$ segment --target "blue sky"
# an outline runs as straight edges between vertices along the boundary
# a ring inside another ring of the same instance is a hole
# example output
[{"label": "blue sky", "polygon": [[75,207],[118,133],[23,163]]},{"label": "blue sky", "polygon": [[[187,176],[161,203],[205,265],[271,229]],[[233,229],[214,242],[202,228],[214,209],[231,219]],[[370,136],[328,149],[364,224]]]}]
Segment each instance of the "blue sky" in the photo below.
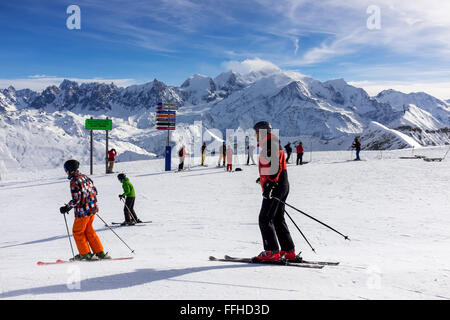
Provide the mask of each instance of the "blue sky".
[{"label": "blue sky", "polygon": [[[239,70],[239,64],[251,62],[256,69],[262,60],[286,70],[293,70],[320,80],[343,78],[355,85],[363,87],[372,95],[385,88],[394,88],[405,92],[426,91],[440,98],[450,99],[450,1],[430,0],[411,1],[399,0],[324,0],[320,1],[292,0],[283,1],[255,0],[238,1],[150,0],[129,1],[105,0],[17,0],[0,2],[0,88],[10,84],[18,88],[27,87],[39,89],[65,78],[81,81],[112,81],[121,86],[150,81],[155,78],[171,85],[179,85],[192,74],[198,73],[214,77],[232,66]],[[81,30],[69,30],[66,26],[67,15],[66,10],[69,5],[78,5],[81,10]],[[368,8],[375,4],[379,10],[379,29],[368,29],[367,20],[376,17]]]}]

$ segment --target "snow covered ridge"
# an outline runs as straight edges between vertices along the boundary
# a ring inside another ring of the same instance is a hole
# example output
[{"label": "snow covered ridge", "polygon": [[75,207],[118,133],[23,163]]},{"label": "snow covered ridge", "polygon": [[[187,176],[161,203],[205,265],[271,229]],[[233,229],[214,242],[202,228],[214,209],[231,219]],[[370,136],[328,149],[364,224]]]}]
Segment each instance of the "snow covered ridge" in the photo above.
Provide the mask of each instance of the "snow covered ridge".
[{"label": "snow covered ridge", "polygon": [[[1,159],[6,167],[51,167],[62,164],[63,159],[74,157],[87,161],[89,144],[88,133],[84,128],[84,120],[88,117],[113,119],[113,129],[110,134],[110,145],[119,151],[119,161],[141,160],[163,155],[167,133],[155,130],[155,105],[161,101],[177,104],[179,108],[177,116],[177,130],[171,135],[174,145],[184,144],[190,147],[194,145],[193,141],[209,132],[216,132],[208,143],[224,138],[226,129],[250,129],[256,121],[267,120],[280,130],[282,142],[303,140],[315,150],[347,150],[355,134],[362,137],[363,148],[370,149],[384,148],[389,149],[431,145],[450,144],[450,104],[424,93],[405,94],[394,90],[387,90],[371,98],[363,89],[352,86],[342,79],[323,82],[294,73],[277,69],[270,69],[241,74],[231,71],[223,73],[214,78],[198,75],[191,76],[179,87],[169,86],[158,80],[125,88],[103,83],[77,83],[66,79],[57,87],[52,85],[39,93],[28,89],[16,90],[12,87],[0,90],[0,139]],[[95,132],[95,161],[104,161],[104,133]],[[363,140],[370,135],[370,143]],[[201,120],[202,126],[194,125]]]}]

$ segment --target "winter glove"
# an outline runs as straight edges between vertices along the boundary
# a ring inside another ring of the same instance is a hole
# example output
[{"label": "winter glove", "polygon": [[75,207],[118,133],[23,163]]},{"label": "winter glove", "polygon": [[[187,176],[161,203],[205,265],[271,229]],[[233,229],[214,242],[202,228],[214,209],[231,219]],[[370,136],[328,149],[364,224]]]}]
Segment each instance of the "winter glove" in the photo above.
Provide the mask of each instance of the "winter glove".
[{"label": "winter glove", "polygon": [[124,199],[126,197],[122,194],[120,194],[119,197],[120,200]]},{"label": "winter glove", "polygon": [[256,183],[259,184],[260,184],[260,178],[259,176],[256,180]]},{"label": "winter glove", "polygon": [[263,198],[268,199],[272,199],[272,195],[273,191],[277,185],[277,183],[276,182],[268,181],[264,183],[263,188]]},{"label": "winter glove", "polygon": [[67,205],[60,207],[60,213],[63,214],[68,213],[71,209],[71,207]]}]

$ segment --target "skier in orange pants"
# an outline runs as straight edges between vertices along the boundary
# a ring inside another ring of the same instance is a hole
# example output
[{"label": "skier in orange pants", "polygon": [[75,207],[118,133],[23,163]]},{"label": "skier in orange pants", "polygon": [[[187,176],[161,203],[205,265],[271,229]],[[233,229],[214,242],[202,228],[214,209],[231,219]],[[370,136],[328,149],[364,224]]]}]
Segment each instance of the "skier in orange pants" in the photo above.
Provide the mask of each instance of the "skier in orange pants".
[{"label": "skier in orange pants", "polygon": [[[65,162],[64,167],[70,181],[70,187],[72,196],[72,200],[67,204],[59,209],[62,214],[68,213],[73,208],[75,208],[75,219],[72,232],[79,254],[75,256],[75,260],[111,259],[109,255],[103,251],[103,246],[92,225],[96,214],[98,212],[97,201],[97,191],[91,179],[78,171],[79,166],[79,162],[75,160],[69,160]],[[93,253],[90,252],[92,248]]]}]

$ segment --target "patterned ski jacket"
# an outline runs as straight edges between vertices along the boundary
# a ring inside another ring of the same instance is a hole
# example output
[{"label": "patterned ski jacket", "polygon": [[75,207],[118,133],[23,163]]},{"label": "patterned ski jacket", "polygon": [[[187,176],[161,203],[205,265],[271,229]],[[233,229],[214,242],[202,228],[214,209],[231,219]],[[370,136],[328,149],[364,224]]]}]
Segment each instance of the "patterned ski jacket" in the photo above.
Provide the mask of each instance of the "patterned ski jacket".
[{"label": "patterned ski jacket", "polygon": [[90,216],[98,212],[97,199],[97,190],[93,183],[91,179],[77,170],[69,176],[70,182],[70,187],[72,199],[67,205],[74,209],[76,218],[80,218]]}]

